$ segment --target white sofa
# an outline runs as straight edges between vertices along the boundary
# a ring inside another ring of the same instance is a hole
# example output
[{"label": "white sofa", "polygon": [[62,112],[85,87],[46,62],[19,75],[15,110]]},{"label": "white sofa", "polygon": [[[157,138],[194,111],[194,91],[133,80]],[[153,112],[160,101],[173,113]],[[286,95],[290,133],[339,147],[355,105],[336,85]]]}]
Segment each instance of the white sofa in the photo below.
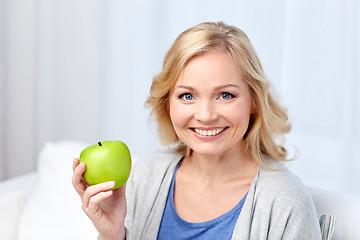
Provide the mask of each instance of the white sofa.
[{"label": "white sofa", "polygon": [[[79,156],[80,151],[88,144],[70,141],[62,141],[58,142],[47,143],[39,155],[37,171],[26,175],[9,180],[0,183],[0,240],[50,240],[65,239],[70,240],[74,239],[79,240],[84,239],[88,240],[97,238],[97,234],[91,222],[81,210],[81,203],[79,198],[71,184],[72,168],[71,170],[73,157]],[[309,188],[314,200],[319,214],[332,214],[336,215],[336,222],[334,234],[332,239],[339,240],[356,239],[360,239],[360,197],[353,196],[331,192],[313,188]]]},{"label": "white sofa", "polygon": [[72,171],[72,162],[74,157],[78,157],[81,151],[87,144],[71,141],[48,142],[39,154],[37,171],[11,180],[6,181],[0,184],[0,240],[36,240],[56,240],[65,239],[69,240],[74,239],[80,240],[84,239],[97,239],[97,233],[91,222],[81,209],[81,202],[79,197],[73,188],[71,183]]}]

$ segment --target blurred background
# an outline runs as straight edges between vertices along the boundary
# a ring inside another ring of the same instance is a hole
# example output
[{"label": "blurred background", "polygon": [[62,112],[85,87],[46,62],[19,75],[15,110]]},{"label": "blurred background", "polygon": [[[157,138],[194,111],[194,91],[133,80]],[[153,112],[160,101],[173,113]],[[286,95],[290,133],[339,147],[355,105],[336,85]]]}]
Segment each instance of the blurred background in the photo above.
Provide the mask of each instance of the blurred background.
[{"label": "blurred background", "polygon": [[290,169],[303,179],[306,185],[355,194],[360,194],[360,95],[360,2],[356,0],[257,0],[253,1],[235,0],[218,1],[212,0],[152,0],[124,1],[120,0],[0,0],[0,181],[36,170],[38,153],[46,142],[67,139],[75,140],[93,144],[99,141],[119,139],[127,143],[133,155],[138,157],[146,155],[163,146],[158,145],[155,125],[148,120],[149,110],[144,108],[144,103],[148,95],[152,77],[160,71],[164,55],[178,34],[192,26],[205,21],[221,21],[239,27],[247,33],[259,56],[267,75],[281,95],[283,104],[288,107],[293,129],[287,137],[287,147],[296,146],[299,158],[290,165]]}]

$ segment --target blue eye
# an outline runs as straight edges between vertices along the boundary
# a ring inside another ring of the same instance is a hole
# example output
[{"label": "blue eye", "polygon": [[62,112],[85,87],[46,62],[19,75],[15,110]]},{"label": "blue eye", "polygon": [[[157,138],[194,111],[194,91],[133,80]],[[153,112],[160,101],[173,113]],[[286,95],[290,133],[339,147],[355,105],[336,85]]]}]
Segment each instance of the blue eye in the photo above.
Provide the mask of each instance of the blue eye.
[{"label": "blue eye", "polygon": [[225,93],[221,93],[221,98],[225,100],[227,100],[234,97],[234,95],[227,92],[223,92]]},{"label": "blue eye", "polygon": [[188,101],[193,100],[193,96],[192,95],[188,93],[183,93],[185,94],[182,94],[178,97],[181,99]]}]

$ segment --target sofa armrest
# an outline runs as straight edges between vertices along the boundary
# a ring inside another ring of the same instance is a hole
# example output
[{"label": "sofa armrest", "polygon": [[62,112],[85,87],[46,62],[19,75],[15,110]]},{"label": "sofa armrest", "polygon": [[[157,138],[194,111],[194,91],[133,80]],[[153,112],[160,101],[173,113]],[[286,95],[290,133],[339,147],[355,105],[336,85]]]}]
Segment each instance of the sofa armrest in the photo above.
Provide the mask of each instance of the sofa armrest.
[{"label": "sofa armrest", "polygon": [[9,239],[7,240],[17,239],[18,228],[23,208],[28,195],[30,191],[36,180],[36,172],[32,172],[32,173],[21,176],[0,182],[0,239]]},{"label": "sofa armrest", "polygon": [[360,239],[360,230],[359,226],[360,218],[360,198],[359,196],[329,191],[322,189],[308,187],[314,201],[318,214],[330,214],[334,215],[336,219],[335,223],[334,232],[332,240],[337,240]]}]

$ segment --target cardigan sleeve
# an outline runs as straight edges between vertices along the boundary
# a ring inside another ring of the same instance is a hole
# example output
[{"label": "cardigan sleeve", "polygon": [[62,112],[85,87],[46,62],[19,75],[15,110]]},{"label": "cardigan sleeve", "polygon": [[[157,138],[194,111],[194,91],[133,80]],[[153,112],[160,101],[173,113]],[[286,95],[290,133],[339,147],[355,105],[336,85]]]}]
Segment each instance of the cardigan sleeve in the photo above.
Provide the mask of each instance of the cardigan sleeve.
[{"label": "cardigan sleeve", "polygon": [[254,219],[258,218],[258,221],[262,226],[267,225],[267,239],[285,239],[283,240],[304,239],[313,240],[321,239],[320,227],[315,207],[310,194],[299,178],[297,177],[289,171],[285,169],[286,170],[274,171],[263,171],[259,179],[257,190],[257,202],[255,211],[254,212]]},{"label": "cardigan sleeve", "polygon": [[286,240],[301,239],[305,239],[312,240],[321,239],[319,222],[312,199],[305,189],[299,192],[298,191],[280,192],[273,200],[272,208],[270,209],[269,220],[268,239],[282,239]]},{"label": "cardigan sleeve", "polygon": [[316,211],[315,206],[307,189],[297,177],[289,171],[285,169],[274,171],[267,170],[260,167],[258,173],[253,182],[242,212],[237,223],[234,231],[233,240],[257,239],[258,240],[292,240],[297,239],[316,240],[321,239],[320,227]]}]

